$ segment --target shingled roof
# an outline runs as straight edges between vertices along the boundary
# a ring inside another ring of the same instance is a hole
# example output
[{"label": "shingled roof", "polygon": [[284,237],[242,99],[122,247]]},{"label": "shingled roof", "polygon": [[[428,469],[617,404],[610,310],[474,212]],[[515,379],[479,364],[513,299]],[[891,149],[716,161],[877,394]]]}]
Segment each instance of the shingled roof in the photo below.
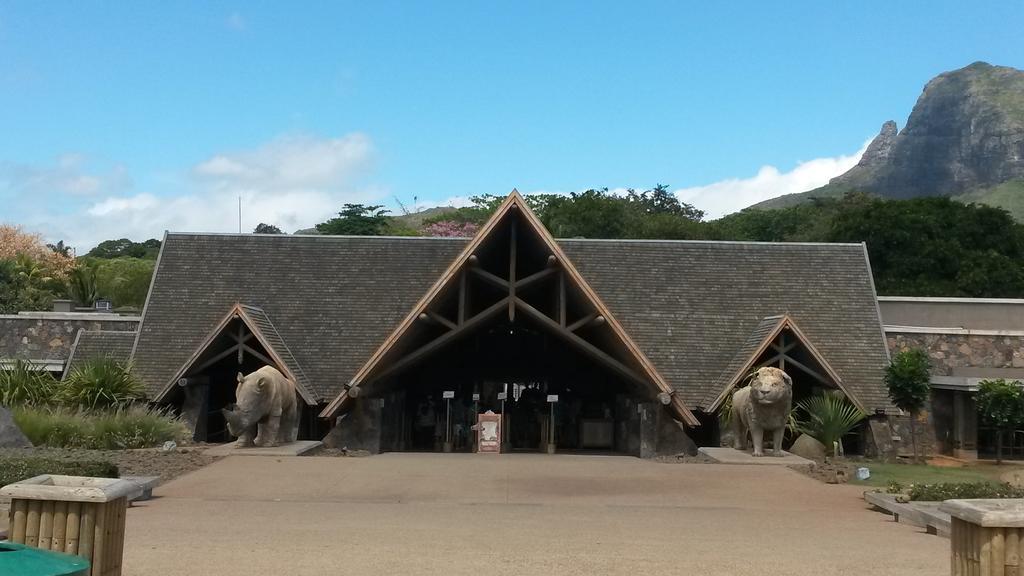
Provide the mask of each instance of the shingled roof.
[{"label": "shingled roof", "polygon": [[82,329],[78,331],[63,373],[67,375],[90,359],[101,358],[110,358],[119,362],[126,362],[130,359],[133,345],[136,338],[136,331],[90,331]]},{"label": "shingled roof", "polygon": [[[662,376],[691,408],[701,408],[708,392],[765,317],[787,314],[803,329],[858,399],[868,408],[890,407],[882,380],[887,356],[865,249],[860,244],[799,244],[681,241],[582,240],[560,240],[558,244]],[[236,303],[259,307],[268,315],[321,401],[333,398],[430,288],[467,243],[466,239],[209,234],[169,233],[165,238],[135,349],[136,368],[152,395],[165,386],[205,337]]]}]

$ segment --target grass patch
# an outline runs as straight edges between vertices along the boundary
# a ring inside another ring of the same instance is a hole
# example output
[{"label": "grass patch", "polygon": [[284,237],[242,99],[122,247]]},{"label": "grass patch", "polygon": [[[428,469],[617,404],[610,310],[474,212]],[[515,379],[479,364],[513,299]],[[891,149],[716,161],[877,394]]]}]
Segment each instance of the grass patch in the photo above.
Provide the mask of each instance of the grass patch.
[{"label": "grass patch", "polygon": [[852,479],[850,483],[869,486],[885,487],[893,483],[902,485],[977,482],[992,481],[997,479],[1000,474],[1010,471],[1011,467],[986,466],[952,467],[933,466],[924,464],[916,465],[892,463],[866,463],[865,467],[869,468],[871,477],[864,481]]},{"label": "grass patch", "polygon": [[12,408],[12,415],[17,425],[35,446],[93,449],[126,449],[156,447],[169,440],[180,442],[188,436],[187,427],[177,418],[170,415],[165,411],[153,410],[138,406],[102,411],[71,410],[67,409],[24,406]]},{"label": "grass patch", "polygon": [[107,460],[65,460],[28,455],[20,456],[0,455],[0,486],[2,486],[44,474],[49,474],[111,478],[118,478],[118,467]]}]

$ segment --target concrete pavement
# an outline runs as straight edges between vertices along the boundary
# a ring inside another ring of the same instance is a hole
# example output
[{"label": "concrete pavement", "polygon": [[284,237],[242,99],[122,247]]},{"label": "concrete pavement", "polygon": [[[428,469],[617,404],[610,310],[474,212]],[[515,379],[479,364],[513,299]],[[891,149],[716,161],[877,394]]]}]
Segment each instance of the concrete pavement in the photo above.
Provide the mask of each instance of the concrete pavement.
[{"label": "concrete pavement", "polygon": [[128,575],[158,575],[485,574],[559,574],[858,575],[931,575],[947,573],[949,541],[896,523],[887,516],[868,510],[858,487],[825,485],[785,468],[699,464],[663,464],[626,457],[554,455],[387,454],[368,458],[297,457],[293,458],[229,457],[156,489],[156,498],[129,510],[124,564]]}]

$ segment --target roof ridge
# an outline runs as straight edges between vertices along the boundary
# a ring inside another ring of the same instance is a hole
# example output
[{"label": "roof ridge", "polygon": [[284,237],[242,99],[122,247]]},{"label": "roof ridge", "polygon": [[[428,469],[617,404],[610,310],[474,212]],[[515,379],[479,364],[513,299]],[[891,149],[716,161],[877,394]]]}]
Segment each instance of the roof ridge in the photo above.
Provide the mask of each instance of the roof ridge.
[{"label": "roof ridge", "polygon": [[[762,245],[786,247],[795,246],[861,247],[862,243],[838,242],[793,242],[730,240],[670,239],[616,238],[555,238],[556,242],[591,243],[696,244],[723,245]],[[471,241],[472,237],[412,236],[374,235],[337,235],[315,234],[267,234],[224,232],[198,232],[168,231],[167,236],[224,237],[238,237],[281,238],[352,239],[419,241]]]}]

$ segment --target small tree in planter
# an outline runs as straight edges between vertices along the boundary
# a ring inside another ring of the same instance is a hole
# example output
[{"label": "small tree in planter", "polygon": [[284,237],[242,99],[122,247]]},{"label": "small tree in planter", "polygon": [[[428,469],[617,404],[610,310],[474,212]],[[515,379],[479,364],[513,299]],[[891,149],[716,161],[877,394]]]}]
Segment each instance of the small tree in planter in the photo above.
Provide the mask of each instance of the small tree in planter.
[{"label": "small tree in planter", "polygon": [[924,406],[929,396],[930,362],[924,350],[915,348],[903,350],[894,355],[891,362],[886,371],[885,381],[888,388],[889,396],[895,405],[902,410],[910,413],[910,421],[911,437],[914,460],[918,461],[918,452],[916,442],[916,419],[918,411]]},{"label": "small tree in planter", "polygon": [[1003,437],[1007,431],[1013,431],[1024,418],[1024,395],[1018,382],[1008,382],[1002,379],[995,380],[985,380],[980,383],[975,399],[978,412],[983,423],[996,429],[997,449],[997,464],[1001,464],[1002,454]]}]

